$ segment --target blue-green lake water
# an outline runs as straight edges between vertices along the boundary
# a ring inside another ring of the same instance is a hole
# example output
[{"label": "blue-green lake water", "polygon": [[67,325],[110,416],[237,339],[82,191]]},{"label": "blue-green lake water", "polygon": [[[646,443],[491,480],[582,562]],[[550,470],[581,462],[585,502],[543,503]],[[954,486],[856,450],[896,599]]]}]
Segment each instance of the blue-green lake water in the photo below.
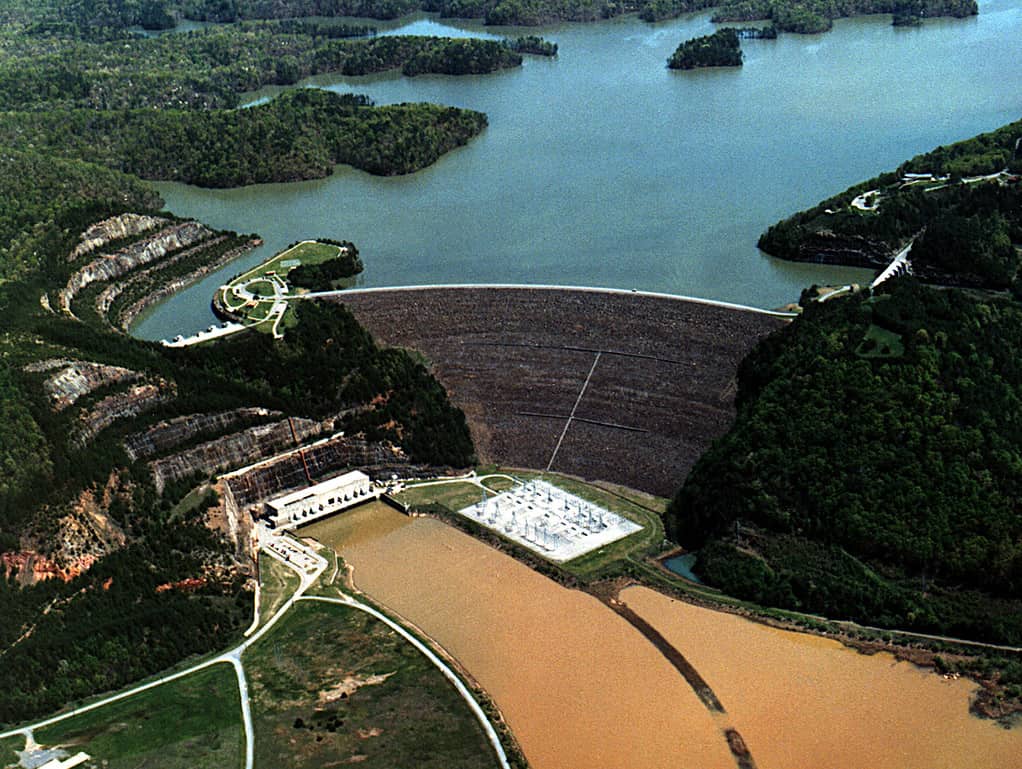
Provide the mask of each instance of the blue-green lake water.
[{"label": "blue-green lake water", "polygon": [[662,562],[665,568],[689,580],[696,582],[702,582],[692,571],[695,564],[697,556],[691,553],[680,554],[667,559]]},{"label": "blue-green lake water", "polygon": [[[327,180],[209,191],[178,184],[158,184],[170,210],[224,228],[261,234],[266,246],[153,309],[133,329],[142,338],[160,338],[193,331],[212,323],[208,299],[226,277],[303,237],[331,237],[356,242],[367,266],[359,284],[369,286],[447,283],[533,283],[602,286],[668,292],[770,308],[795,300],[807,284],[868,279],[864,270],[787,263],[765,256],[754,247],[759,233],[775,221],[926,150],[989,130],[1022,117],[1022,0],[981,0],[978,18],[931,21],[918,28],[893,28],[887,16],[839,20],[830,34],[744,41],[745,65],[740,69],[676,72],[665,69],[665,60],[682,40],[713,31],[708,12],[651,25],[634,18],[536,29],[561,47],[557,59],[528,57],[520,69],[473,77],[426,76],[316,77],[309,85],[365,93],[379,103],[429,101],[480,110],[489,115],[489,127],[479,137],[417,174],[382,179],[342,166]],[[386,26],[386,33],[467,35],[522,34],[522,30],[503,30],[421,17]],[[251,100],[274,95],[270,88]]]}]

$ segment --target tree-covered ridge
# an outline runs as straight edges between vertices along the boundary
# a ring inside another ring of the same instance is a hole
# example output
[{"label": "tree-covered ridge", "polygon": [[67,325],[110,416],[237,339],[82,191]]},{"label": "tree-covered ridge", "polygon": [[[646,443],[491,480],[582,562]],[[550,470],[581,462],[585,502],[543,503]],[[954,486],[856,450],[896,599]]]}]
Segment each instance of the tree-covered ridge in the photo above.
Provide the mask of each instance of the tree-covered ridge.
[{"label": "tree-covered ridge", "polygon": [[688,546],[701,548],[700,573],[726,590],[761,602],[865,622],[1016,644],[1022,639],[1022,308],[1008,299],[982,300],[963,292],[927,289],[909,280],[898,280],[889,294],[813,304],[786,330],[766,340],[741,366],[737,421],[732,430],[703,457],[672,504],[667,519],[669,534]]},{"label": "tree-covered ridge", "polygon": [[[634,12],[647,21],[663,20],[716,5],[710,0],[43,0],[38,7],[23,0],[1,0],[0,16],[21,23],[34,23],[44,29],[70,29],[93,37],[135,25],[166,29],[177,18],[216,22],[235,22],[244,20],[350,16],[392,20],[418,11],[437,12],[443,17],[478,18],[488,24],[533,26],[561,21],[592,21]],[[809,33],[830,30],[834,18],[877,13],[894,13],[896,23],[910,23],[927,17],[946,16],[962,17],[977,14],[976,0],[844,0],[836,3],[819,0],[729,0],[719,5],[713,21],[771,20],[783,31]]]},{"label": "tree-covered ridge", "polygon": [[[331,422],[346,434],[393,442],[414,462],[467,466],[474,456],[465,418],[421,364],[404,351],[379,348],[343,307],[303,303],[296,324],[280,343],[254,331],[206,348],[171,349],[112,333],[97,319],[76,320],[44,310],[38,298],[77,267],[66,258],[77,237],[50,221],[27,225],[18,236],[58,250],[40,256],[41,270],[24,269],[19,279],[0,284],[0,310],[6,319],[0,345],[0,528],[0,690],[0,724],[39,716],[99,691],[118,688],[194,655],[221,647],[250,620],[251,594],[245,591],[232,546],[201,525],[205,508],[217,502],[215,495],[179,505],[188,490],[208,479],[208,471],[168,486],[158,495],[145,460],[132,462],[121,439],[160,420],[250,406]],[[172,381],[171,399],[140,415],[125,413],[82,448],[67,439],[80,417],[111,393],[123,392],[130,384],[107,384],[58,412],[52,408],[43,386],[53,370],[40,371],[26,364],[53,358],[99,362],[137,372],[147,381]],[[66,583],[56,578],[19,588],[13,576],[32,572],[32,558],[86,570]],[[100,521],[112,535],[95,550],[95,563],[67,554],[65,544]],[[38,199],[59,186],[52,175],[39,177]],[[118,210],[90,208],[98,217]]]},{"label": "tree-covered ridge", "polygon": [[21,277],[29,270],[44,268],[49,257],[62,251],[90,223],[101,217],[100,212],[142,211],[157,207],[161,201],[156,193],[137,180],[115,171],[88,163],[44,155],[35,150],[20,151],[7,144],[0,158],[0,283]]},{"label": "tree-covered ridge", "polygon": [[281,182],[329,176],[336,164],[345,163],[379,175],[407,174],[429,165],[441,155],[477,135],[487,124],[483,113],[428,104],[373,107],[364,97],[344,96],[316,89],[302,89],[284,94],[266,104],[243,110],[158,110],[100,111],[82,110],[0,114],[0,139],[6,146],[33,145],[50,153],[96,162],[146,179],[179,181],[210,187],[229,187],[264,182]]},{"label": "tree-covered ridge", "polygon": [[742,53],[738,32],[733,28],[723,28],[710,35],[693,38],[680,44],[667,62],[667,66],[672,69],[689,69],[711,67],[742,66]]},{"label": "tree-covered ridge", "polygon": [[1020,258],[1011,244],[1022,243],[1022,189],[1017,178],[1022,166],[1019,143],[1022,138],[1022,120],[971,139],[916,156],[895,170],[860,184],[770,227],[760,238],[759,247],[774,256],[793,260],[875,265],[890,259],[895,252],[916,238],[910,256],[913,272],[929,281],[997,288],[1016,285]]},{"label": "tree-covered ridge", "polygon": [[392,36],[352,40],[331,38],[325,25],[298,26],[299,32],[288,31],[292,26],[276,24],[246,24],[151,38],[124,36],[100,42],[48,36],[0,35],[0,110],[160,108],[228,108],[238,106],[240,94],[268,85],[290,85],[312,74],[333,73],[361,75],[399,69],[408,75],[431,73],[459,75],[484,73],[520,66],[523,57],[501,41],[404,36]]},{"label": "tree-covered ridge", "polygon": [[891,14],[903,20],[907,17],[924,18],[947,16],[960,18],[978,14],[977,0],[844,0],[840,2],[828,2],[824,0],[732,0],[720,6],[713,16],[714,22],[727,22],[769,20],[781,31],[800,33],[818,33],[832,29],[834,19],[867,14]]}]

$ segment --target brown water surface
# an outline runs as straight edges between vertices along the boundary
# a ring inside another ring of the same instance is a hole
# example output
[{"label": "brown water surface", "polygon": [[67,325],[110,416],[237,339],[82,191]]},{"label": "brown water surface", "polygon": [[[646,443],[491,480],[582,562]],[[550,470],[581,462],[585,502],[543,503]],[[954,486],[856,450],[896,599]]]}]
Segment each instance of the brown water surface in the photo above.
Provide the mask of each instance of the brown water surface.
[{"label": "brown water surface", "polygon": [[493,698],[504,713],[534,769],[641,769],[645,767],[736,767],[721,730],[734,726],[743,737],[759,769],[1022,769],[1022,727],[1011,731],[968,714],[974,685],[965,680],[947,680],[885,654],[864,656],[828,639],[769,628],[738,617],[681,603],[645,588],[631,587],[620,595],[630,608],[657,630],[694,666],[725,707],[726,715],[711,716],[679,674],[651,643],[610,609],[588,595],[562,587],[476,540],[433,519],[411,519],[378,502],[309,526],[301,532],[335,548],[353,567],[357,586],[422,629],[455,656]]},{"label": "brown water surface", "polygon": [[457,658],[495,700],[509,722],[533,769],[660,769],[670,767],[735,769],[721,729],[684,681],[655,648],[624,621],[593,597],[562,587],[482,543],[433,519],[408,519],[385,505],[366,506],[307,527],[300,532],[334,547],[354,568],[355,583],[366,593],[416,624]]},{"label": "brown water surface", "polygon": [[862,655],[830,639],[773,629],[735,616],[676,601],[647,588],[635,587],[622,591],[621,598],[686,656],[714,691],[745,740],[760,769],[914,769],[983,769],[1016,769],[1022,766],[1022,727],[1007,731],[994,722],[970,716],[969,703],[976,686],[967,680],[948,680],[886,654]]}]

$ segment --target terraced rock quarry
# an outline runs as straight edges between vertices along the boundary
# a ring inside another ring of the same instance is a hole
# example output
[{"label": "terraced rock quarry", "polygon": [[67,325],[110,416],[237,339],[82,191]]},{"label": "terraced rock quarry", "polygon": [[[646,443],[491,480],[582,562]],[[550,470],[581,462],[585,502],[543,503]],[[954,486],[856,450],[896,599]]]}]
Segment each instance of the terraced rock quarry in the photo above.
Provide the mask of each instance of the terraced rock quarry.
[{"label": "terraced rock quarry", "polygon": [[137,241],[113,254],[102,254],[73,273],[65,287],[59,292],[60,306],[64,311],[70,313],[73,300],[84,289],[93,283],[113,280],[137,268],[163,258],[169,253],[207,239],[213,235],[213,231],[198,222],[188,221],[169,225],[152,236]]},{"label": "terraced rock quarry", "polygon": [[740,361],[761,338],[785,325],[785,319],[766,313],[653,295],[564,289],[495,288],[478,287],[356,292],[344,294],[343,301],[381,343],[417,349],[431,361],[433,371],[467,415],[481,462],[552,470],[617,483],[659,495],[673,494],[700,455],[733,423],[736,369]]},{"label": "terraced rock quarry", "polygon": [[332,426],[332,419],[324,422],[300,418],[288,418],[269,424],[257,426],[217,438],[176,454],[155,461],[150,464],[157,490],[162,491],[167,482],[181,479],[197,474],[207,474],[239,466],[294,446],[302,442],[318,436]]},{"label": "terraced rock quarry", "polygon": [[282,412],[256,407],[240,408],[222,412],[193,414],[177,417],[157,423],[143,431],[126,436],[124,440],[124,447],[132,462],[141,458],[150,458],[169,451],[202,435],[216,435],[246,421],[283,416]]}]

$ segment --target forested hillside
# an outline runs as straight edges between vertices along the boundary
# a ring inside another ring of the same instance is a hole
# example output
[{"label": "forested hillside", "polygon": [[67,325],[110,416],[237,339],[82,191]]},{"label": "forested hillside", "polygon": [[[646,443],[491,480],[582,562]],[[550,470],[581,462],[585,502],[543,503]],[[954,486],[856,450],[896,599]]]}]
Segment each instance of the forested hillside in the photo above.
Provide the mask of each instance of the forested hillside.
[{"label": "forested hillside", "polygon": [[[0,724],[47,713],[226,645],[251,619],[249,543],[216,491],[215,473],[318,435],[344,431],[352,457],[369,456],[402,466],[467,466],[474,458],[465,418],[421,364],[402,351],[380,349],[342,307],[305,304],[282,341],[253,332],[206,349],[171,349],[113,332],[109,314],[203,273],[210,260],[227,259],[251,247],[254,237],[218,231],[159,210],[163,201],[139,177],[174,179],[219,186],[323,176],[343,161],[375,173],[411,173],[477,134],[487,124],[483,114],[428,104],[374,107],[364,98],[303,89],[248,110],[232,110],[244,90],[326,71],[480,72],[518,64],[522,57],[502,42],[411,38],[348,39],[368,30],[300,22],[260,24],[147,40],[125,33],[125,25],[154,21],[169,7],[159,2],[0,2],[0,143],[0,472]],[[127,446],[150,446],[150,433],[177,437],[138,454]],[[349,455],[339,452],[319,472],[342,470]],[[202,445],[213,459],[196,463],[190,451]],[[158,461],[185,469],[157,476]]]},{"label": "forested hillside", "polygon": [[147,210],[159,205],[159,198],[153,190],[135,179],[93,164],[47,156],[33,150],[19,151],[8,145],[0,157],[0,283],[20,277],[29,269],[48,267],[47,261],[88,225],[106,214],[130,210]]},{"label": "forested hillside", "polygon": [[1019,151],[1022,121],[912,158],[895,171],[864,182],[770,227],[760,238],[758,247],[776,257],[801,261],[819,261],[858,265],[879,265],[888,261],[898,249],[917,238],[910,254],[913,272],[926,281],[1002,289],[1011,287],[1018,291],[1019,254],[1012,244],[1022,244],[1022,190],[1018,176],[1022,169],[1022,155]]},{"label": "forested hillside", "polygon": [[179,18],[222,23],[258,19],[351,16],[393,20],[418,11],[437,12],[443,17],[482,18],[487,24],[533,26],[562,21],[593,21],[633,12],[650,22],[716,6],[714,21],[772,20],[779,30],[798,33],[815,33],[830,30],[833,19],[865,14],[893,14],[899,24],[940,16],[964,17],[978,13],[976,0],[845,0],[836,4],[819,0],[728,0],[720,4],[705,0],[287,0],[65,0],[42,0],[38,5],[21,0],[5,0],[0,7],[1,18],[53,27],[72,28],[96,38],[135,25],[153,29],[171,28]]},{"label": "forested hillside", "polygon": [[870,298],[859,296],[811,305],[789,328],[765,341],[741,366],[736,426],[701,459],[668,511],[668,532],[688,547],[699,548],[698,573],[725,591],[763,603],[861,622],[1022,645],[1022,324],[1022,309],[1013,299],[982,299],[963,292],[929,289],[902,278],[886,293]]},{"label": "forested hillside", "polygon": [[157,110],[105,111],[82,110],[0,114],[0,142],[9,147],[30,146],[50,153],[99,163],[146,179],[179,181],[210,187],[231,187],[262,182],[283,182],[328,176],[340,162],[380,175],[406,174],[423,168],[448,151],[467,142],[486,126],[486,117],[481,113],[427,104],[374,107],[364,98],[311,89],[289,92],[264,105],[243,110]]},{"label": "forested hillside", "polygon": [[[96,692],[119,687],[170,666],[185,657],[220,647],[249,622],[252,598],[245,585],[247,567],[232,543],[210,525],[205,510],[219,502],[215,494],[185,496],[208,479],[209,471],[156,489],[145,457],[134,461],[123,444],[125,436],[165,420],[243,408],[290,415],[390,445],[414,462],[461,466],[471,463],[473,448],[463,414],[451,406],[441,386],[404,351],[380,349],[342,306],[305,304],[282,343],[257,332],[202,349],[173,349],[115,334],[96,321],[83,322],[45,309],[55,290],[88,255],[68,260],[84,226],[127,207],[144,213],[160,206],[160,200],[130,177],[78,162],[14,152],[2,167],[20,206],[3,221],[5,241],[17,245],[5,259],[0,298],[5,330],[0,339],[0,560],[0,660],[0,724],[45,714]],[[59,374],[66,366],[106,380],[90,384]],[[146,387],[164,394],[145,405]],[[71,393],[70,400],[55,400],[54,390]],[[83,434],[84,419],[98,426]],[[95,422],[105,408],[111,419]]]},{"label": "forested hillside", "polygon": [[0,34],[0,110],[174,108],[231,108],[240,105],[240,94],[268,85],[291,85],[310,75],[334,72],[346,75],[361,75],[399,69],[407,75],[430,73],[457,75],[484,73],[519,66],[523,57],[502,41],[411,36],[391,36],[356,40],[334,38],[330,24],[254,23],[151,38],[119,34],[108,40],[87,40],[65,35]]}]

